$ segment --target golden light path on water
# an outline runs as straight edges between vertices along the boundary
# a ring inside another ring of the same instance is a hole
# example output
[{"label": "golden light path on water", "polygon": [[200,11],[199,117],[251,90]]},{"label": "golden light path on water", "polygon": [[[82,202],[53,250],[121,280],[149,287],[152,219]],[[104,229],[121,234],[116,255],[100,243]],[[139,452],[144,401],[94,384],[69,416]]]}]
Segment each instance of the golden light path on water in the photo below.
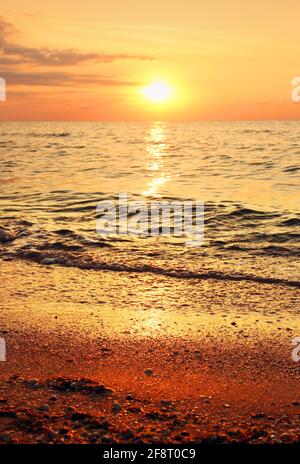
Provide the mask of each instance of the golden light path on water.
[{"label": "golden light path on water", "polygon": [[166,135],[166,130],[164,124],[157,122],[151,126],[145,140],[147,153],[146,157],[147,161],[147,169],[150,173],[150,179],[147,183],[147,187],[142,193],[146,196],[159,196],[159,189],[172,179],[171,178],[170,172],[166,169],[164,157],[169,145],[165,143]]}]

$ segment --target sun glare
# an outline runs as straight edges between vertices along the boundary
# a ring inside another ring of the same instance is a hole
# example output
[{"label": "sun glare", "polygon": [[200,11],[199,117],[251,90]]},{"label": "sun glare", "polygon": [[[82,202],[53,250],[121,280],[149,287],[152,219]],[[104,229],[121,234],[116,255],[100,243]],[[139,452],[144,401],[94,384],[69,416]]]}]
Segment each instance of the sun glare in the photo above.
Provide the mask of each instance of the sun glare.
[{"label": "sun glare", "polygon": [[165,103],[171,100],[173,96],[173,89],[168,83],[161,81],[154,81],[147,86],[141,89],[142,94],[145,99],[152,103]]}]

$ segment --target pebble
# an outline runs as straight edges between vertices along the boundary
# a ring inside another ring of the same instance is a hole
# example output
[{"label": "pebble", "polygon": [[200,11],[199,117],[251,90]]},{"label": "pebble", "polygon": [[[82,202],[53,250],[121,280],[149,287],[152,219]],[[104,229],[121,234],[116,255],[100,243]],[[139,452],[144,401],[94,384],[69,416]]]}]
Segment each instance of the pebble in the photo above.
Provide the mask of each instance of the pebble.
[{"label": "pebble", "polygon": [[51,258],[44,258],[41,262],[42,264],[47,265],[55,264],[56,260],[55,262],[55,259]]},{"label": "pebble", "polygon": [[0,243],[6,243],[12,241],[16,238],[14,234],[12,232],[8,231],[5,230],[1,228],[0,231]]},{"label": "pebble", "polygon": [[111,388],[107,387],[103,385],[98,385],[94,390],[94,394],[99,395],[105,395],[110,396],[114,394],[116,392]]},{"label": "pebble", "polygon": [[142,409],[138,407],[130,407],[126,410],[131,413],[137,414],[143,411],[142,410]]},{"label": "pebble", "polygon": [[71,417],[71,420],[74,421],[89,421],[91,416],[89,414],[78,412],[74,412]]},{"label": "pebble", "polygon": [[0,440],[4,441],[5,442],[11,441],[10,440],[10,435],[7,433],[1,433],[0,436]]},{"label": "pebble", "polygon": [[38,388],[40,385],[39,386],[39,381],[37,379],[34,379],[27,381],[27,383],[30,387],[34,388]]},{"label": "pebble", "polygon": [[65,435],[69,433],[69,429],[64,427],[59,430],[59,434],[64,435]]},{"label": "pebble", "polygon": [[134,432],[131,430],[130,429],[126,430],[126,431],[122,433],[122,438],[126,440],[128,440],[134,438],[135,436]]},{"label": "pebble", "polygon": [[112,406],[112,411],[115,413],[117,413],[121,411],[122,407],[119,403],[115,402],[114,402]]},{"label": "pebble", "polygon": [[163,406],[170,406],[171,404],[171,402],[167,400],[164,400],[164,399],[160,401],[160,404]]},{"label": "pebble", "polygon": [[41,405],[38,409],[39,411],[44,412],[49,411],[49,409],[50,409],[48,404],[44,403],[46,404]]},{"label": "pebble", "polygon": [[265,418],[265,414],[263,413],[259,413],[251,415],[252,418],[255,419],[261,419]]},{"label": "pebble", "polygon": [[202,400],[206,402],[212,399],[212,397],[210,396],[205,395],[201,395],[198,397]]}]

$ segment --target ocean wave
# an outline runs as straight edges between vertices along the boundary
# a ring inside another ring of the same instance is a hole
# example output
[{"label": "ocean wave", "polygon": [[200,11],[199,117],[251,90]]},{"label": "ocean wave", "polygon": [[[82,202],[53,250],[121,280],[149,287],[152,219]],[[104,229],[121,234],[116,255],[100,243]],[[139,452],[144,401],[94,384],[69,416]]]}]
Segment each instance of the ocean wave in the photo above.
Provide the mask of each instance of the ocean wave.
[{"label": "ocean wave", "polygon": [[35,137],[51,138],[60,137],[67,137],[71,135],[69,132],[65,132],[51,133],[44,133],[36,132],[32,132],[28,134],[30,135],[28,136]]},{"label": "ocean wave", "polygon": [[300,218],[293,217],[293,218],[288,219],[281,222],[280,225],[283,226],[293,227],[296,226],[300,226]]},{"label": "ocean wave", "polygon": [[131,273],[135,273],[142,274],[142,273],[159,275],[179,279],[212,280],[225,281],[241,282],[241,281],[272,285],[279,285],[300,288],[300,281],[282,278],[261,276],[249,274],[229,272],[224,272],[212,270],[202,272],[189,270],[184,268],[174,269],[166,268],[148,264],[139,265],[137,264],[114,263],[106,262],[99,262],[82,258],[77,255],[74,256],[70,255],[66,257],[62,254],[45,253],[34,250],[18,250],[18,252],[8,255],[12,258],[22,259],[36,262],[43,265],[57,265],[65,267],[72,267],[84,270],[105,271]]}]

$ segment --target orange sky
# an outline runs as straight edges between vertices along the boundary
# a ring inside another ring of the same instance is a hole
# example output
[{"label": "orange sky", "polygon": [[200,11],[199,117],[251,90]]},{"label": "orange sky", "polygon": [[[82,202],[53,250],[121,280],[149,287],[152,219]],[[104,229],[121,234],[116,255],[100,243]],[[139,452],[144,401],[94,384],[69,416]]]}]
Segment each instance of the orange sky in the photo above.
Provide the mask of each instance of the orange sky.
[{"label": "orange sky", "polygon": [[[172,120],[235,119],[298,119],[300,115],[300,103],[294,103],[291,98],[291,79],[300,75],[300,0],[253,0],[249,3],[238,0],[150,0],[87,0],[83,2],[64,0],[12,0],[1,10],[0,27],[0,75],[7,80],[7,102],[0,102],[0,120],[137,120],[160,119]],[[173,98],[165,105],[154,105],[142,99],[140,88],[158,78],[170,83],[176,90]]]}]

